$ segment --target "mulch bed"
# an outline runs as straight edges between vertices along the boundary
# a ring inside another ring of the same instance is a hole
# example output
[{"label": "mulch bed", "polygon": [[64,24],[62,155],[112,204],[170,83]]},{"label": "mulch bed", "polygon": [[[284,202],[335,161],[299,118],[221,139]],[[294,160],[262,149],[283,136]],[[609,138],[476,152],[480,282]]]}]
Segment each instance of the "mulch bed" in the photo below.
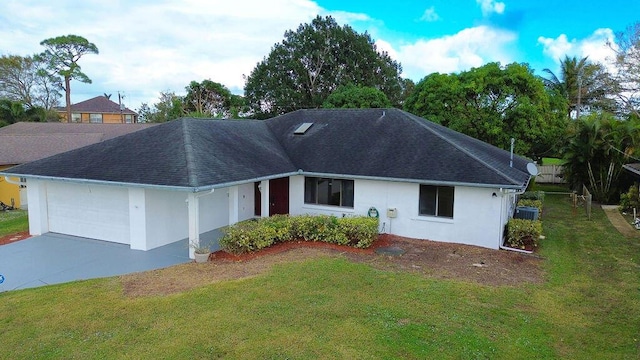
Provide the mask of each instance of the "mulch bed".
[{"label": "mulch bed", "polygon": [[236,255],[220,250],[212,253],[209,258],[210,261],[217,260],[238,261],[238,262],[251,260],[261,256],[276,254],[299,248],[310,248],[335,250],[341,252],[347,252],[355,254],[374,254],[376,249],[383,247],[389,247],[395,244],[394,235],[385,234],[381,234],[369,248],[363,249],[342,245],[313,241],[306,241],[302,240],[279,243],[258,251],[244,254]]},{"label": "mulch bed", "polygon": [[21,232],[0,237],[0,245],[4,245],[31,237],[27,231],[23,232]]}]

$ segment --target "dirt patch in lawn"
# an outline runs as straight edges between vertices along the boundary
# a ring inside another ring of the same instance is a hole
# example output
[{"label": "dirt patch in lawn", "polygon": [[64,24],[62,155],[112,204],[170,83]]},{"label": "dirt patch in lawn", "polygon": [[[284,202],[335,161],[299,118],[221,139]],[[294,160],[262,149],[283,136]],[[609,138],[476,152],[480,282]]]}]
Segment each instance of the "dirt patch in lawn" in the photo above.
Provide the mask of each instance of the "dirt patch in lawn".
[{"label": "dirt patch in lawn", "polygon": [[4,245],[31,237],[30,236],[27,230],[26,232],[21,232],[0,237],[0,245]]},{"label": "dirt patch in lawn", "polygon": [[[222,252],[212,254],[209,262],[203,264],[189,263],[152,271],[125,275],[121,277],[125,295],[133,297],[165,295],[184,291],[215,282],[251,277],[267,272],[275,264],[297,261],[304,261],[322,256],[343,257],[355,262],[365,263],[375,268],[387,271],[403,271],[422,274],[427,277],[468,281],[493,286],[515,286],[525,283],[540,283],[543,277],[541,266],[542,259],[535,255],[530,255],[500,250],[493,250],[472,246],[404,238],[390,235],[381,235],[370,249],[356,249],[344,246],[314,242],[294,242],[279,244],[255,253],[237,256]],[[389,248],[404,251],[399,255],[378,254],[378,252]]]}]

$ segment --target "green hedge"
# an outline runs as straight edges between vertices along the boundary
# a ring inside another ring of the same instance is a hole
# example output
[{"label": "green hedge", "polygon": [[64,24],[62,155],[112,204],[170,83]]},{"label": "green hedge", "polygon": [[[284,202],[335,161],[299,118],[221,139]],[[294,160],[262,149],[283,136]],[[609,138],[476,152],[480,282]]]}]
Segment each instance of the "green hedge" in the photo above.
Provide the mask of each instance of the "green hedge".
[{"label": "green hedge", "polygon": [[544,201],[544,195],[545,195],[543,191],[527,191],[520,195],[519,194],[519,199],[537,200]]},{"label": "green hedge", "polygon": [[539,238],[542,233],[542,224],[540,220],[517,219],[513,218],[508,221],[507,228],[507,243],[510,247],[523,249],[530,245],[533,247],[537,247]]},{"label": "green hedge", "polygon": [[316,216],[310,215],[293,216],[283,215],[277,215],[271,217],[244,221],[228,227],[224,230],[224,234],[220,241],[220,245],[225,251],[236,254],[240,254],[258,250],[268,247],[276,243],[301,239],[308,241],[319,241],[363,248],[369,247],[378,236],[378,219],[367,217],[350,217],[338,218],[334,216],[320,215]]}]

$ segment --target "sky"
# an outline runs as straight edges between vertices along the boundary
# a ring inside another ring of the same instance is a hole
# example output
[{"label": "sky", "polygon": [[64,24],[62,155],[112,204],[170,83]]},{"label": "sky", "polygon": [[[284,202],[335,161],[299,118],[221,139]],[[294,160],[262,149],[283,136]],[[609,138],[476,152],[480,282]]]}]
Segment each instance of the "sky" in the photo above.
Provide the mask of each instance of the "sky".
[{"label": "sky", "polygon": [[0,0],[0,55],[32,55],[45,50],[39,43],[44,39],[71,34],[83,36],[98,47],[99,55],[87,54],[79,62],[84,73],[92,79],[92,84],[71,82],[72,104],[103,94],[112,94],[112,101],[120,93],[126,106],[136,111],[142,103],[157,103],[160,92],[171,91],[183,96],[189,82],[208,79],[225,85],[234,93],[242,95],[246,78],[260,60],[268,55],[273,45],[282,41],[285,31],[297,29],[300,24],[308,23],[317,15],[334,17],[339,24],[352,26],[357,32],[370,34],[379,50],[387,52],[404,67],[402,76],[417,81],[434,72],[447,73],[459,72],[491,62],[510,63],[528,63],[538,76],[547,68],[558,73],[560,59],[566,56],[588,57],[607,65],[613,54],[606,41],[615,41],[615,34],[640,20],[640,0],[585,1],[581,0],[456,0],[395,1],[293,0],[152,0],[118,0],[104,1],[82,0]]}]

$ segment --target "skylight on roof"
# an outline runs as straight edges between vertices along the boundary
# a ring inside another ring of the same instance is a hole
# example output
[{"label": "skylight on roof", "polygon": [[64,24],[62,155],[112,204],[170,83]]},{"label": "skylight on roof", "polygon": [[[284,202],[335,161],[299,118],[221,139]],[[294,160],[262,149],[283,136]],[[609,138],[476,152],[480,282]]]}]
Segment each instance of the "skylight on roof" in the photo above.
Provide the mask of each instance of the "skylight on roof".
[{"label": "skylight on roof", "polygon": [[301,135],[305,134],[308,130],[313,124],[314,123],[302,123],[294,132],[295,135]]}]

